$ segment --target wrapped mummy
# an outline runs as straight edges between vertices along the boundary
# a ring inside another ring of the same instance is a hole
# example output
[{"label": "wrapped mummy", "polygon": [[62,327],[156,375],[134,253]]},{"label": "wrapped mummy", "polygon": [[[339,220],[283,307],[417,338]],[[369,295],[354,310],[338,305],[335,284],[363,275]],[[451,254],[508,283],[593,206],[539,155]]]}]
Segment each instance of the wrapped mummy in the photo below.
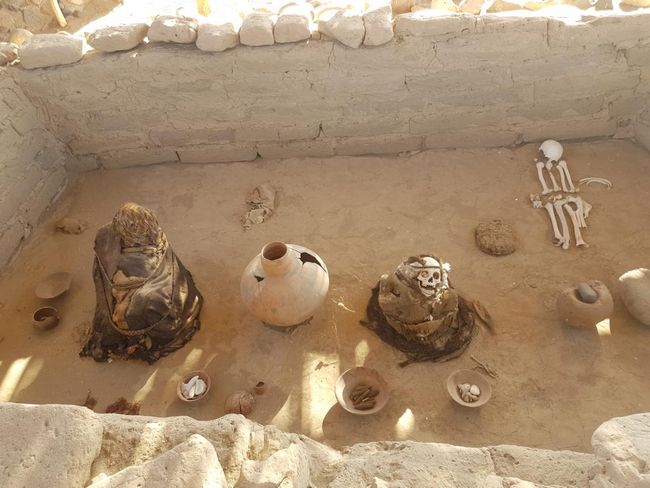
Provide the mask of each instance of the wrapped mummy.
[{"label": "wrapped mummy", "polygon": [[474,328],[474,321],[469,307],[451,286],[449,280],[450,265],[432,255],[420,255],[411,257],[402,262],[392,274],[381,276],[378,285],[373,291],[368,307],[368,327],[374,330],[382,339],[408,354],[407,364],[414,361],[447,359],[461,353],[472,337]]},{"label": "wrapped mummy", "polygon": [[109,357],[136,358],[143,359],[151,363],[184,345],[200,327],[199,314],[203,300],[190,275],[173,251],[155,216],[150,210],[133,203],[126,203],[119,209],[112,222],[99,229],[95,242],[95,260],[93,270],[97,301],[91,336],[81,351],[80,356],[91,356],[97,361],[106,361]]}]

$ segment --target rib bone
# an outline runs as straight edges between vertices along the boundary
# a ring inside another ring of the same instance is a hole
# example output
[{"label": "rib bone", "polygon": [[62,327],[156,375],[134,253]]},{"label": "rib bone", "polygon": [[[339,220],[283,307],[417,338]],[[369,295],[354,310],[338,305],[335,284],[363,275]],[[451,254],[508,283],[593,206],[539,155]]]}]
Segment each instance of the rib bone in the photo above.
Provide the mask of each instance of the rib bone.
[{"label": "rib bone", "polygon": [[558,192],[561,189],[556,180],[552,172],[553,165],[551,161],[547,161],[545,165],[546,168],[550,176],[552,183],[554,192]]},{"label": "rib bone", "polygon": [[568,185],[568,190],[564,190],[572,193],[576,192],[576,189],[572,181],[571,175],[570,175],[566,161],[562,160],[557,165],[559,170],[561,174],[564,173],[565,178],[566,176],[566,181]]},{"label": "rib bone", "polygon": [[563,243],[563,238],[559,231],[555,214],[555,210],[553,204],[549,202],[544,205],[544,207],[547,211],[549,215],[551,222],[553,230],[554,236],[554,242],[553,240],[554,245],[558,246]]},{"label": "rib bone", "polygon": [[538,178],[541,184],[543,189],[542,194],[546,194],[551,193],[551,191],[548,187],[547,185],[542,171],[544,167],[545,166],[543,162],[540,161],[536,163]]},{"label": "rib bone", "polygon": [[556,200],[553,205],[560,219],[561,224],[562,228],[562,237],[561,239],[562,249],[566,250],[569,248],[571,239],[570,236],[567,222],[564,213],[563,208],[563,204],[566,203],[566,200]]},{"label": "rib bone", "polygon": [[569,203],[568,203],[563,206],[567,211],[572,221],[574,227],[574,231],[576,242],[576,246],[588,247],[588,245],[583,239],[580,230],[580,223],[575,211],[571,207]]}]

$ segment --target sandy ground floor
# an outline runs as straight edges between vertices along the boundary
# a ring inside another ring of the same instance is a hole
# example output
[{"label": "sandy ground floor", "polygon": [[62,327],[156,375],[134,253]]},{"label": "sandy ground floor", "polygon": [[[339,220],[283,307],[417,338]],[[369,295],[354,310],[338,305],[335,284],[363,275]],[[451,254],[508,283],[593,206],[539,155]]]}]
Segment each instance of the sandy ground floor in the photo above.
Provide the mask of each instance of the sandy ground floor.
[{"label": "sandy ground floor", "polygon": [[[338,447],[364,441],[406,439],[476,446],[508,443],[588,452],[591,433],[605,419],[650,410],[648,379],[650,329],[632,319],[616,294],[616,278],[627,269],[649,265],[650,153],[628,142],[591,142],[565,145],[565,154],[575,181],[590,175],[612,179],[613,189],[583,188],[582,196],[594,206],[584,236],[590,248],[564,251],[551,245],[551,224],[545,211],[531,208],[528,194],[540,192],[533,161],[536,145],[515,149],[426,152],[406,157],[341,158],[216,165],[170,165],[88,173],[74,181],[0,281],[0,401],[82,404],[89,390],[98,401],[97,412],[120,397],[142,402],[141,414],[160,416],[186,415],[202,420],[222,416],[225,396],[263,380],[270,386],[251,416],[253,420],[303,434]],[[135,201],[154,209],[176,253],[193,274],[205,300],[201,331],[182,349],[152,365],[133,361],[98,363],[77,356],[93,316],[95,295],[91,274],[94,235],[124,201]],[[453,284],[466,297],[481,300],[496,320],[496,335],[482,329],[465,354],[451,361],[397,367],[402,356],[361,325],[370,291],[381,274],[389,272],[407,255],[434,252],[451,263]],[[331,283],[328,300],[310,324],[288,335],[266,328],[248,314],[239,299],[239,277],[246,264],[271,239],[301,244],[315,250],[329,266]],[[616,301],[610,336],[561,326],[553,310],[557,291],[568,284],[589,279],[601,279],[614,291]],[[333,385],[341,372],[358,364],[379,369],[393,390],[385,410],[365,419],[346,413],[336,402]],[[465,409],[451,402],[443,384],[453,369],[474,367],[470,354],[496,369],[491,402],[479,410]],[[58,270],[69,270],[75,278],[69,293],[54,302],[63,315],[60,327],[46,333],[33,330],[30,315],[40,303],[33,290],[41,277]],[[497,258],[481,253],[475,246],[473,234],[477,223],[496,218],[513,223],[519,235],[519,248],[513,255]],[[246,232],[240,224],[248,191],[264,182],[279,188],[279,207],[270,220]],[[191,406],[176,399],[176,385],[181,374],[195,368],[205,368],[214,382],[208,397]],[[53,224],[64,215],[89,221],[89,229],[81,235],[56,234]]]}]

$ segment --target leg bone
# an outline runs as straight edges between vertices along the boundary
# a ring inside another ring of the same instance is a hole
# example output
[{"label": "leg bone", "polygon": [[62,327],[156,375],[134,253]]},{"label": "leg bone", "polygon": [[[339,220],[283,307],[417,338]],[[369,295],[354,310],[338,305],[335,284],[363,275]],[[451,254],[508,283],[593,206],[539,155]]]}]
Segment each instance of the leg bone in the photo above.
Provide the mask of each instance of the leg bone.
[{"label": "leg bone", "polygon": [[580,230],[580,224],[577,216],[575,211],[571,208],[570,204],[566,203],[564,206],[570,217],[574,227],[574,231],[576,242],[576,246],[588,247],[588,245],[583,239]]},{"label": "leg bone", "polygon": [[558,200],[553,204],[556,211],[560,219],[561,224],[562,228],[562,249],[566,250],[569,248],[571,240],[567,222],[564,214],[563,205],[566,202],[563,200]]},{"label": "leg bone", "polygon": [[553,204],[549,202],[544,205],[544,207],[547,211],[549,215],[551,222],[553,230],[554,236],[554,245],[558,246],[563,243],[563,238],[559,231],[555,214],[555,210]]}]

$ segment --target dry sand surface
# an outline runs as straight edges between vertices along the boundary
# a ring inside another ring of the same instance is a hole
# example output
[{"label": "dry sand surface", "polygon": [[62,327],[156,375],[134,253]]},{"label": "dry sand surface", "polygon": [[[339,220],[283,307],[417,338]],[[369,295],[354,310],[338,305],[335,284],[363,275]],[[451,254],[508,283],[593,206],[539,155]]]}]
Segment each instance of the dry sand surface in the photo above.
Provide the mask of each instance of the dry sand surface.
[{"label": "dry sand surface", "polygon": [[[250,418],[338,446],[373,440],[408,439],[476,446],[504,443],[588,452],[591,433],[605,419],[650,410],[649,368],[650,330],[630,317],[616,293],[616,278],[627,269],[649,265],[650,153],[628,142],[591,142],[565,145],[565,155],[575,181],[590,175],[610,178],[615,188],[584,188],[581,195],[594,206],[584,236],[590,248],[564,251],[552,246],[550,222],[544,209],[532,209],[527,195],[540,192],[533,163],[536,148],[423,152],[409,157],[375,157],[277,161],[216,165],[170,165],[88,173],[73,182],[46,221],[36,230],[23,251],[0,279],[0,400],[31,403],[82,403],[89,389],[98,401],[97,412],[122,396],[142,402],[141,414],[159,416],[188,415],[202,420],[221,416],[226,395],[264,380],[269,386]],[[151,366],[140,362],[99,363],[78,357],[82,339],[94,313],[94,289],[91,277],[94,232],[109,220],[122,202],[132,200],[154,209],[176,253],[192,272],[206,300],[201,330],[187,346]],[[452,264],[452,283],[467,297],[480,300],[495,317],[497,333],[492,336],[483,328],[464,356],[446,363],[424,363],[398,368],[402,356],[360,325],[371,288],[382,273],[391,272],[404,257],[425,252],[435,252]],[[306,245],[321,255],[331,271],[329,298],[310,324],[288,335],[265,328],[247,313],[239,299],[239,277],[246,264],[271,239]],[[613,291],[616,303],[609,337],[561,326],[554,313],[554,297],[563,286],[586,279],[602,279]],[[333,388],[339,373],[358,364],[378,368],[392,388],[392,397],[383,412],[368,418],[353,417],[337,405]],[[453,369],[474,367],[470,353],[498,371],[492,400],[480,410],[464,409],[451,402],[443,385]],[[40,304],[33,291],[40,278],[59,269],[73,273],[72,290],[54,302],[63,315],[60,327],[46,333],[33,330],[30,313]],[[499,217],[515,225],[521,245],[513,255],[498,258],[485,255],[475,247],[473,233],[477,223]],[[271,183],[280,189],[278,212],[268,221],[245,233],[240,224],[248,191],[260,183]],[[209,396],[193,406],[178,401],[175,389],[180,375],[194,368],[205,368],[214,380]],[[79,236],[53,232],[55,221],[65,216],[88,220],[90,229]]]}]

